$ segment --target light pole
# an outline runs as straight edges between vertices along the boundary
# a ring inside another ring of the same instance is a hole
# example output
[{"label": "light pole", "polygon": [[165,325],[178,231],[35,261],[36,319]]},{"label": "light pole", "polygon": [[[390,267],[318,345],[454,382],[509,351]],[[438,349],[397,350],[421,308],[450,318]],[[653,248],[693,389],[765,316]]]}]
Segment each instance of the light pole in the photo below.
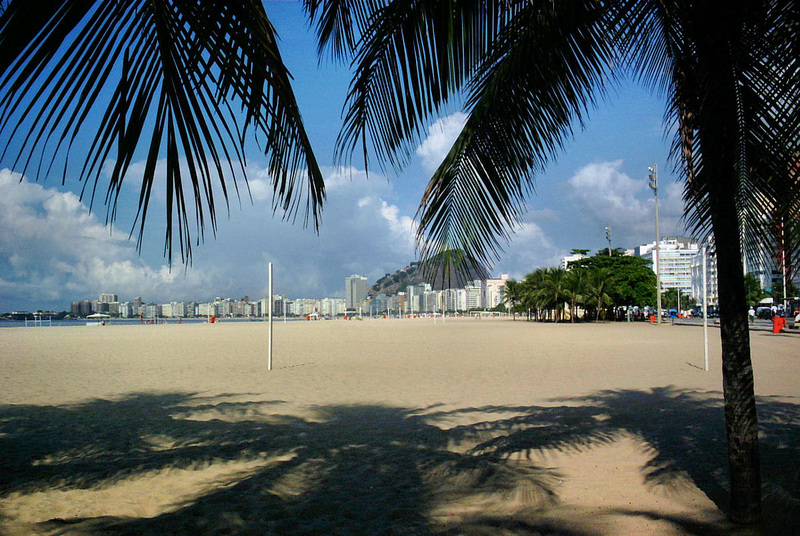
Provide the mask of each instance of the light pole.
[{"label": "light pole", "polygon": [[657,167],[655,162],[651,167],[648,168],[650,172],[648,176],[649,180],[649,187],[654,191],[655,223],[655,238],[654,261],[655,269],[657,280],[657,323],[661,324],[661,295],[660,272],[660,239],[658,215],[658,188]]}]

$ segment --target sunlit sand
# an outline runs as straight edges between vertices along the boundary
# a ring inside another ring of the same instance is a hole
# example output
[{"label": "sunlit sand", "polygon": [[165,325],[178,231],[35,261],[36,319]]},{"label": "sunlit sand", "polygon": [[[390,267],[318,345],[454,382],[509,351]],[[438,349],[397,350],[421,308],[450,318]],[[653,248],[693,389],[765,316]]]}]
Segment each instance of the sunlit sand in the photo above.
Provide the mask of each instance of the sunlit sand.
[{"label": "sunlit sand", "polygon": [[[520,320],[420,319],[275,323],[273,371],[267,371],[267,324],[241,323],[5,329],[0,332],[0,534],[466,534],[660,535],[728,533],[726,444],[722,407],[719,332],[710,328],[710,372],[703,371],[703,331],[701,327],[639,324],[539,324]],[[753,333],[752,344],[761,427],[767,533],[788,534],[799,530],[800,432],[798,369],[800,334]]]}]

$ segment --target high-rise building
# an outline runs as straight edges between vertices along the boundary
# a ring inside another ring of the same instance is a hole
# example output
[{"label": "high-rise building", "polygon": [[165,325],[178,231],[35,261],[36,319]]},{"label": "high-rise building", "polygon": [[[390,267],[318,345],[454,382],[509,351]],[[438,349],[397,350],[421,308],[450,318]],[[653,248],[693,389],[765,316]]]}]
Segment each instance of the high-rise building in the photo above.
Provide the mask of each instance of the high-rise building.
[{"label": "high-rise building", "polygon": [[118,295],[110,293],[101,293],[99,296],[98,302],[103,303],[107,303],[118,302]]},{"label": "high-rise building", "polygon": [[84,300],[77,302],[72,302],[71,307],[71,315],[74,316],[84,317],[89,315],[94,312],[94,307],[92,302],[88,300]]},{"label": "high-rise building", "polygon": [[692,239],[680,237],[676,238],[664,238],[659,243],[659,253],[655,256],[655,242],[636,247],[636,255],[651,261],[654,272],[658,261],[660,265],[659,270],[662,290],[673,288],[679,289],[686,294],[692,293],[692,260],[700,251],[700,244]]},{"label": "high-rise building", "polygon": [[367,284],[367,278],[360,275],[353,275],[345,279],[345,294],[346,308],[353,311],[358,310],[362,302],[367,296],[368,289]]},{"label": "high-rise building", "polygon": [[[705,288],[709,306],[718,304],[718,283],[716,259],[712,243],[706,255],[706,267]],[[693,257],[691,266],[692,272],[692,296],[695,300],[697,305],[701,305],[703,296],[703,253],[701,247],[701,251]]]},{"label": "high-rise building", "polygon": [[465,286],[466,294],[466,310],[476,309],[484,307],[483,298],[483,282],[479,280],[475,280]]},{"label": "high-rise building", "polygon": [[493,308],[504,302],[504,291],[505,285],[509,278],[509,274],[501,274],[500,278],[487,279],[485,282],[483,302],[484,307],[489,308]]}]

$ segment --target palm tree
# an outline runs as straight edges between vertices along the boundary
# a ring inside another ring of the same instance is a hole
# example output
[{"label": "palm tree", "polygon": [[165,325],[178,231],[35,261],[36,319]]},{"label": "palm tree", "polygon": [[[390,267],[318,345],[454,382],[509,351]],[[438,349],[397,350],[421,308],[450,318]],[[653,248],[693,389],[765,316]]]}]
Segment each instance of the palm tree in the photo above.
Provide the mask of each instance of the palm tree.
[{"label": "palm tree", "polygon": [[505,283],[503,289],[504,302],[512,313],[512,320],[516,320],[515,310],[514,312],[515,307],[520,301],[522,290],[521,283],[513,279],[508,279]]},{"label": "palm tree", "polygon": [[521,302],[528,311],[528,318],[530,321],[531,315],[531,311],[534,311],[536,318],[541,320],[541,316],[540,312],[542,307],[540,293],[547,271],[545,268],[540,268],[531,273],[526,275],[525,279],[521,283],[522,289]]},{"label": "palm tree", "polygon": [[587,299],[589,290],[587,272],[585,269],[577,268],[572,268],[566,272],[565,280],[570,306],[570,321],[574,324],[578,306],[585,304]]},{"label": "palm tree", "polygon": [[[227,204],[231,196],[239,196],[238,178],[245,178],[245,143],[253,138],[263,145],[275,195],[273,209],[292,219],[302,212],[305,222],[317,226],[325,193],[322,175],[306,134],[273,29],[260,2],[253,0],[221,3],[190,0],[51,1],[3,0],[0,18],[0,153],[16,155],[14,170],[34,173],[37,179],[60,170],[63,181],[70,172],[70,155],[80,150],[80,176],[90,208],[99,194],[108,206],[108,221],[114,221],[117,200],[134,158],[145,158],[137,219],[141,240],[159,160],[165,158],[167,212],[165,249],[171,261],[174,240],[185,262],[191,259],[192,233],[202,236],[207,225],[216,230],[217,195]],[[107,159],[115,162],[104,194],[97,191]],[[94,136],[87,148],[79,139],[88,132]]]},{"label": "palm tree", "polygon": [[419,209],[418,239],[423,256],[460,248],[485,265],[497,258],[524,210],[535,177],[563,146],[574,124],[582,124],[593,104],[617,80],[629,73],[664,94],[669,127],[675,135],[674,152],[685,182],[688,221],[697,233],[714,234],[718,266],[724,387],[731,476],[731,518],[752,523],[760,518],[760,477],[756,411],[745,297],[741,247],[770,236],[763,214],[797,208],[800,187],[788,171],[799,146],[800,46],[796,38],[797,2],[793,0],[757,0],[731,5],[721,0],[619,0],[606,2],[587,0],[486,2],[482,0],[387,0],[370,4],[374,9],[352,9],[360,3],[344,0],[305,0],[313,21],[320,27],[320,47],[331,49],[335,58],[352,59],[355,70],[338,145],[338,155],[347,160],[357,148],[383,165],[402,166],[423,134],[425,125],[451,100],[461,95],[469,118],[444,161],[431,178]]},{"label": "palm tree", "polygon": [[568,272],[560,268],[548,268],[544,270],[541,284],[536,293],[537,300],[542,308],[548,309],[553,311],[553,321],[560,321],[564,319],[564,311],[565,305],[569,299],[570,295],[568,279]]},{"label": "palm tree", "polygon": [[597,320],[600,320],[600,315],[604,310],[604,306],[609,305],[612,301],[611,295],[614,291],[614,275],[608,268],[594,268],[589,271],[587,284],[588,288],[589,302],[597,309]]}]

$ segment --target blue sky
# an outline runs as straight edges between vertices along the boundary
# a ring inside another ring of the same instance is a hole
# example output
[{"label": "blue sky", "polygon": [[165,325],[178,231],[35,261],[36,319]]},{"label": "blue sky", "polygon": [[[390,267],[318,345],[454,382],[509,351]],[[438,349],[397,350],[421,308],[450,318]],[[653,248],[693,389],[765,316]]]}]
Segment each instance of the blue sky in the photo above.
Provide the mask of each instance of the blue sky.
[{"label": "blue sky", "polygon": [[[346,67],[318,62],[315,42],[297,2],[268,2],[264,5],[281,38],[281,53],[294,78],[293,86],[318,160],[324,169],[328,193],[319,234],[273,216],[264,159],[255,149],[247,155],[252,201],[232,202],[229,215],[221,209],[218,232],[194,248],[192,267],[175,264],[170,269],[163,255],[164,210],[163,193],[157,193],[152,202],[143,251],[137,254],[134,240],[129,240],[130,210],[139,198],[135,176],[123,190],[122,209],[113,230],[105,225],[105,208],[97,204],[91,214],[77,196],[82,184],[70,179],[63,187],[57,177],[38,180],[12,172],[10,160],[0,161],[0,310],[68,309],[71,300],[96,299],[101,292],[113,292],[125,301],[140,295],[145,301],[206,300],[216,296],[260,298],[266,291],[267,262],[274,262],[276,291],[292,298],[344,296],[344,278],[355,273],[366,275],[370,282],[415,260],[413,217],[429,175],[442,158],[465,116],[455,107],[434,122],[406,168],[399,175],[383,176],[371,169],[368,179],[356,158],[350,171],[333,168],[333,145],[341,123],[340,115],[351,76]],[[528,200],[529,210],[513,239],[491,271],[519,278],[541,266],[553,266],[573,248],[606,248],[604,227],[612,226],[612,246],[628,248],[653,240],[653,196],[646,179],[648,166],[656,163],[660,172],[659,212],[662,235],[683,235],[681,189],[668,160],[670,141],[663,128],[664,103],[661,97],[631,82],[611,90],[554,163],[535,180],[536,192]]]}]

